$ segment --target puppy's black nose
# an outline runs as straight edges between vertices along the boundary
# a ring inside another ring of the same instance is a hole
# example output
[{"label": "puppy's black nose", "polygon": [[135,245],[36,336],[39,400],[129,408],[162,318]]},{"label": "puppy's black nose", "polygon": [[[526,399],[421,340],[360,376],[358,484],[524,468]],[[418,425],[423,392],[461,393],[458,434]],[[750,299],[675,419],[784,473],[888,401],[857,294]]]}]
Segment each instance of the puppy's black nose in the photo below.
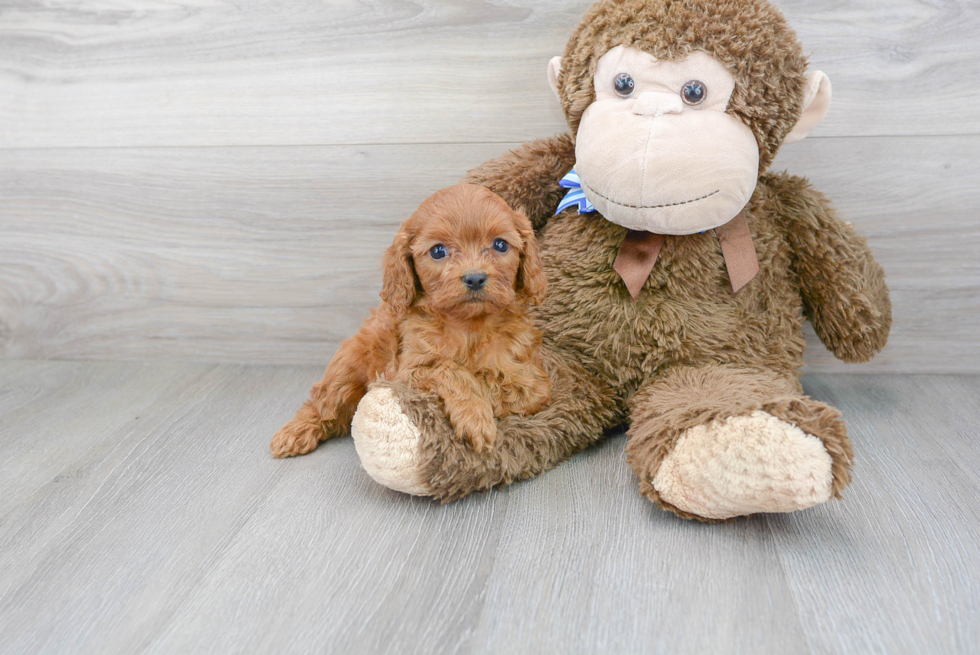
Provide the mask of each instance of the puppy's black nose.
[{"label": "puppy's black nose", "polygon": [[479,271],[470,271],[462,276],[462,280],[465,286],[472,291],[476,291],[480,290],[484,287],[487,280],[487,274]]}]

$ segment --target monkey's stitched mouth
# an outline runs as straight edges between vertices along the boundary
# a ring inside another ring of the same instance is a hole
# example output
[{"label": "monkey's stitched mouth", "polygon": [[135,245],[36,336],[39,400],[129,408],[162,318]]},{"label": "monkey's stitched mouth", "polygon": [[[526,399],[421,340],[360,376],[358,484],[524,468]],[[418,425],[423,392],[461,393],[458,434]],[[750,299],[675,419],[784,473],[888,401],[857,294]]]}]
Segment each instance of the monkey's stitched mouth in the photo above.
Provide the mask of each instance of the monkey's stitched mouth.
[{"label": "monkey's stitched mouth", "polygon": [[638,209],[661,208],[676,206],[693,203],[710,197],[720,192],[720,190],[715,190],[700,197],[688,200],[649,206],[640,206],[627,204],[618,202],[609,198],[589,187],[582,180],[581,187],[613,204],[623,207]]}]

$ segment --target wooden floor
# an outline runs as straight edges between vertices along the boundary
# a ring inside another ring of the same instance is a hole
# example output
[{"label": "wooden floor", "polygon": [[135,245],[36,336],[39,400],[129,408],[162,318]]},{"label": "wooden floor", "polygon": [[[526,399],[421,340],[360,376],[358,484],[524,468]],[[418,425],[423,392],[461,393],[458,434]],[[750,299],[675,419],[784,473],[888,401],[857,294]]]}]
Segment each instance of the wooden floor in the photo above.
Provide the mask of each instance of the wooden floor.
[{"label": "wooden floor", "polygon": [[363,473],[348,438],[328,443],[310,456],[280,462],[267,455],[267,439],[304,396],[320,367],[0,361],[0,653],[276,652],[281,653],[968,653],[980,645],[980,410],[980,377],[822,374],[803,378],[809,394],[840,407],[848,419],[858,458],[856,477],[842,501],[791,515],[762,516],[713,526],[678,520],[643,500],[622,455],[626,437],[616,436],[537,479],[445,506],[385,490]]}]

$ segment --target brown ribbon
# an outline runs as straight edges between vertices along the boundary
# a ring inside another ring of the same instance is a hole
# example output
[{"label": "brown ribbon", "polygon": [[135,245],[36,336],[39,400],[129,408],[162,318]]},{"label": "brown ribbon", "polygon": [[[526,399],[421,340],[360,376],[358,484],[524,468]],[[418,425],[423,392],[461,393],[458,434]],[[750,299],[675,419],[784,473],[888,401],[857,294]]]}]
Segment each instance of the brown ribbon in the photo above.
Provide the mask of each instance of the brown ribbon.
[{"label": "brown ribbon", "polygon": [[656,262],[662,247],[665,242],[665,236],[660,234],[630,230],[620,247],[613,267],[623,280],[632,298],[636,299]]},{"label": "brown ribbon", "polygon": [[754,246],[744,212],[740,212],[737,216],[727,223],[714,229],[719,239],[733,291],[737,292],[749,282],[759,271],[759,265],[757,253]]},{"label": "brown ribbon", "polygon": [[[630,230],[620,247],[613,267],[623,280],[631,296],[635,301],[658,258],[666,237],[660,234]],[[740,213],[727,223],[714,229],[719,240],[731,283],[733,292],[737,292],[749,282],[759,271],[758,259],[744,213]]]}]

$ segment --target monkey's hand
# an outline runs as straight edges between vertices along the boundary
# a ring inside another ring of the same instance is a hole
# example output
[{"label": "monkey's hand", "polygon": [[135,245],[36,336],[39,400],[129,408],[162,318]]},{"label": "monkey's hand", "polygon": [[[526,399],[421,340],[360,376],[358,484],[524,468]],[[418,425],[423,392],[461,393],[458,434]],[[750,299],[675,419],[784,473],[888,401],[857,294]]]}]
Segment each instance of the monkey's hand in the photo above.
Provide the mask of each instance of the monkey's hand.
[{"label": "monkey's hand", "polygon": [[575,147],[569,134],[531,141],[468,172],[462,181],[487,187],[505,200],[512,209],[524,213],[530,220],[535,230],[540,230],[554,213],[567,190],[559,186],[559,181],[573,168],[575,161]]},{"label": "monkey's hand", "polygon": [[806,314],[821,341],[842,361],[861,362],[869,360],[883,348],[887,340],[892,320],[890,299],[882,268],[875,260],[864,238],[856,233],[851,225],[839,219],[826,197],[814,189],[802,178],[781,175],[772,177],[769,184],[775,192],[776,211],[783,224],[793,251],[793,266],[798,276]]}]

